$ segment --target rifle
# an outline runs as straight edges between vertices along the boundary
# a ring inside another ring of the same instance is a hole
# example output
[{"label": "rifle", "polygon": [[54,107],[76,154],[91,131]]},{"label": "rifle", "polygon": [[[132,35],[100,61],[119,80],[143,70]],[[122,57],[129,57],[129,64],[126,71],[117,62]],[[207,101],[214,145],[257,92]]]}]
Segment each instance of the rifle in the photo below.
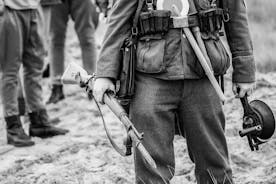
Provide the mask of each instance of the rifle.
[{"label": "rifle", "polygon": [[[143,145],[142,142],[143,137],[143,133],[139,133],[130,120],[127,114],[118,101],[112,92],[106,92],[104,95],[104,102],[109,108],[118,118],[125,128],[127,133],[126,146],[126,151],[120,148],[112,139],[103,118],[102,117],[107,136],[109,140],[113,147],[120,155],[125,156],[131,155],[131,146],[135,146],[139,151],[148,165],[160,176],[161,176],[157,169],[156,164],[154,160]],[[88,75],[86,71],[82,68],[76,64],[72,62],[66,69],[63,75],[61,81],[62,79],[63,84],[77,84],[81,86],[81,87],[85,87],[87,92],[91,94],[93,86],[93,80],[95,76],[93,75]]]}]

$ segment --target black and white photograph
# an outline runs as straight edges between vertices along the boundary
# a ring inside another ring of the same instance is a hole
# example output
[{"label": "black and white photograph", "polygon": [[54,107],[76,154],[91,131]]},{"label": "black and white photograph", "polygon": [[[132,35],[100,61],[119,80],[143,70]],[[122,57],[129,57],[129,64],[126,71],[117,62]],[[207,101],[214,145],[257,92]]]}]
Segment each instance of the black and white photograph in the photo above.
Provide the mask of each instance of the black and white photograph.
[{"label": "black and white photograph", "polygon": [[276,96],[276,1],[272,0],[0,0],[0,184],[276,184],[276,137],[275,128]]}]

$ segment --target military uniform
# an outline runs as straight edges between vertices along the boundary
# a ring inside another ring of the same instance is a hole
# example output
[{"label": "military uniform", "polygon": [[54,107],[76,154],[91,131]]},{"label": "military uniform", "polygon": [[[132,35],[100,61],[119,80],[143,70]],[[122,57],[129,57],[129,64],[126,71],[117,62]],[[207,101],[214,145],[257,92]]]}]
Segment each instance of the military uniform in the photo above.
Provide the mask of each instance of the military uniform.
[{"label": "military uniform", "polygon": [[50,41],[49,36],[50,30],[51,14],[51,10],[52,6],[62,3],[62,1],[60,0],[41,0],[42,9],[44,21],[43,20],[44,24],[44,30],[45,46],[45,47],[48,52],[49,46],[49,39]]},{"label": "military uniform", "polygon": [[[164,36],[154,35],[145,39],[139,39],[137,49],[137,57],[135,83],[135,93],[130,106],[130,116],[137,129],[144,133],[143,143],[157,163],[158,168],[167,183],[173,177],[175,164],[174,160],[173,141],[175,130],[174,124],[177,120],[185,136],[190,157],[195,164],[195,173],[198,184],[207,184],[212,183],[212,178],[220,184],[230,184],[232,180],[232,172],[229,163],[227,146],[224,133],[225,121],[221,103],[213,88],[204,73],[187,39],[182,36],[181,29],[171,29]],[[255,81],[255,65],[251,40],[249,32],[245,5],[243,0],[234,1],[225,0],[222,5],[229,10],[230,19],[225,25],[225,30],[232,55],[233,75],[233,83],[250,83]],[[109,26],[107,30],[97,65],[97,77],[117,80],[120,75],[121,57],[120,49],[125,39],[129,36],[132,24],[133,17],[138,5],[138,0],[118,0],[113,7],[109,21]],[[136,184],[148,183],[160,184],[164,182],[161,178],[153,173],[144,163],[139,152],[135,152],[135,158]],[[229,57],[225,55],[216,63],[212,63],[215,74],[223,74],[229,66]],[[210,0],[194,0],[197,10],[208,8],[210,4]],[[222,47],[221,41],[216,41],[217,46]]]},{"label": "military uniform", "polygon": [[59,129],[49,125],[47,112],[43,101],[41,81],[42,75],[42,70],[44,63],[44,58],[45,54],[43,36],[43,27],[42,14],[38,9],[40,5],[40,0],[27,0],[23,1],[19,0],[4,0],[5,9],[4,10],[4,14],[0,17],[2,25],[0,25],[0,49],[2,54],[0,59],[1,69],[3,73],[1,83],[2,81],[2,97],[4,114],[7,125],[7,131],[8,143],[17,146],[30,146],[34,144],[25,133],[20,122],[17,97],[18,97],[18,78],[20,66],[23,65],[25,95],[30,117],[30,122],[29,135],[43,137],[47,137],[60,134],[64,134],[68,132],[67,130]]},{"label": "military uniform", "polygon": [[41,76],[40,77],[43,64],[44,46],[43,48],[42,18],[41,14],[37,11],[40,1],[20,1],[4,0],[6,8],[4,14],[1,18],[4,18],[3,24],[4,24],[1,36],[1,43],[0,41],[1,52],[5,53],[1,59],[1,63],[3,72],[2,83],[3,81],[3,94],[4,116],[18,115],[17,100],[17,87],[18,79],[17,77],[19,69],[22,63],[24,68],[24,82],[26,93],[26,98],[28,102],[28,105],[31,111],[44,108],[44,105],[42,101],[42,89],[40,85]]},{"label": "military uniform", "polygon": [[93,73],[95,70],[95,63],[96,57],[95,42],[94,33],[98,23],[98,13],[95,6],[91,0],[64,0],[63,3],[53,7],[52,12],[52,17],[50,33],[50,39],[51,44],[50,49],[50,73],[52,81],[52,92],[50,97],[47,103],[56,103],[64,98],[63,90],[61,82],[61,77],[64,71],[64,50],[66,34],[67,24],[69,19],[69,15],[71,16],[75,24],[75,29],[79,40],[82,53],[83,64],[85,69],[90,73]]},{"label": "military uniform", "polygon": [[65,0],[65,2],[52,8],[52,12],[51,33],[51,68],[52,75],[54,79],[53,83],[60,83],[60,78],[64,71],[64,48],[66,33],[67,24],[69,19],[70,14],[75,24],[75,28],[79,39],[82,52],[82,56],[83,60],[84,68],[91,73],[95,71],[95,66],[94,68],[96,56],[95,49],[95,42],[94,35],[95,29],[97,25],[95,25],[94,18],[97,18],[96,11],[95,7],[90,0],[84,0],[80,1],[74,0]]}]

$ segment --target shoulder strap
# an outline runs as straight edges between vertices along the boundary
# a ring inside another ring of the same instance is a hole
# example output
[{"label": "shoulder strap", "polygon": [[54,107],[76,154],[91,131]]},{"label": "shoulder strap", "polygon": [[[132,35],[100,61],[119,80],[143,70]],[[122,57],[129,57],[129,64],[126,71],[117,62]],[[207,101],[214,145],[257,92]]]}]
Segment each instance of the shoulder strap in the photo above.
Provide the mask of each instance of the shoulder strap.
[{"label": "shoulder strap", "polygon": [[143,7],[145,0],[138,0],[138,6],[136,11],[135,14],[133,22],[132,31],[132,35],[135,36],[138,34],[138,30],[137,26],[138,24],[139,16]]}]

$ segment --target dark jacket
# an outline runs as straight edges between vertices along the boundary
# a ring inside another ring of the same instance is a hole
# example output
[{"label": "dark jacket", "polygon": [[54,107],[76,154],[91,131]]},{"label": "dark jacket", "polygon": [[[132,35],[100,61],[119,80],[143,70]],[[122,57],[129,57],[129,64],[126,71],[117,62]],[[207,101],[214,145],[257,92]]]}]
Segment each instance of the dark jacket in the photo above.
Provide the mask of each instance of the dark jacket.
[{"label": "dark jacket", "polygon": [[[180,29],[171,29],[164,37],[154,36],[149,39],[139,39],[137,50],[137,62],[136,70],[140,72],[147,73],[151,76],[167,80],[190,79],[200,78],[204,76],[202,69],[197,60],[197,59],[186,38],[182,36]],[[225,24],[225,30],[232,55],[233,73],[233,82],[255,82],[255,66],[252,45],[248,27],[246,8],[243,0],[224,0],[224,8],[229,9],[230,21]],[[117,0],[113,7],[109,20],[109,23],[97,64],[97,77],[108,77],[114,79],[118,79],[120,72],[121,55],[120,50],[124,40],[129,36],[132,20],[138,4],[138,0]],[[194,0],[197,7],[197,9],[203,8],[210,0]],[[227,60],[221,62],[223,69],[227,69],[228,65]],[[219,42],[215,45],[221,46],[223,45]]]}]

